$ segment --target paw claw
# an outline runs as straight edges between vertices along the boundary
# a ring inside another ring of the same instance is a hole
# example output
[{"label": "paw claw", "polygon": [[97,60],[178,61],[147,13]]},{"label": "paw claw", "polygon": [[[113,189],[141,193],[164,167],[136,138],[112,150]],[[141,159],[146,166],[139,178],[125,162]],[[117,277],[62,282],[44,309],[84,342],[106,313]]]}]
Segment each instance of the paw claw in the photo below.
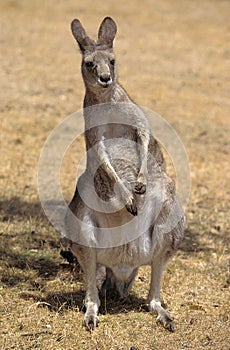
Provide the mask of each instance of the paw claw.
[{"label": "paw claw", "polygon": [[137,182],[134,188],[135,193],[138,194],[144,194],[146,191],[146,186],[145,184],[141,182]]},{"label": "paw claw", "polygon": [[134,200],[132,200],[132,204],[126,204],[126,206],[125,206],[128,212],[130,212],[133,216],[137,216],[138,212],[137,214],[137,208],[136,204]]}]

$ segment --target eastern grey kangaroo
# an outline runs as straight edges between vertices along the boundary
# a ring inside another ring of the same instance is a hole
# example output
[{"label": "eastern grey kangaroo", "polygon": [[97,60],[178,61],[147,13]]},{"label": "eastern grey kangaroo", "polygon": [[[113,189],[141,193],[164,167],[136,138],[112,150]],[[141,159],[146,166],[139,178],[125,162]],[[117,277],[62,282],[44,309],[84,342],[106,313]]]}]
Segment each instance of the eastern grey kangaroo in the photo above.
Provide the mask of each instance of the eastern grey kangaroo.
[{"label": "eastern grey kangaroo", "polygon": [[[117,30],[116,24],[111,17],[105,17],[101,24],[96,42],[89,38],[79,20],[74,19],[71,25],[72,33],[80,48],[82,55],[82,74],[86,90],[84,101],[85,138],[87,153],[87,161],[85,173],[78,179],[75,193],[65,218],[65,225],[66,235],[70,241],[72,251],[76,256],[86,276],[86,288],[84,324],[88,329],[93,330],[99,323],[98,312],[100,304],[98,293],[100,289],[114,288],[119,292],[121,297],[125,297],[131,288],[139,267],[145,265],[151,265],[151,278],[150,289],[147,302],[150,310],[158,315],[157,319],[170,331],[174,331],[173,321],[171,317],[161,304],[160,297],[160,289],[162,273],[166,265],[175,253],[179,244],[183,237],[184,223],[184,215],[176,195],[173,180],[167,175],[163,156],[160,147],[151,134],[145,114],[140,107],[135,104],[117,81],[116,70],[116,62],[113,50],[113,43]],[[90,199],[93,195],[94,190],[98,199],[98,208],[90,207]],[[117,234],[121,242],[113,245],[106,241],[107,237],[116,237]],[[113,210],[107,211],[99,210],[100,206],[105,208],[110,206]],[[89,203],[84,200],[84,193],[88,193]],[[93,186],[89,185],[93,180]],[[113,236],[114,227],[116,231]]]}]

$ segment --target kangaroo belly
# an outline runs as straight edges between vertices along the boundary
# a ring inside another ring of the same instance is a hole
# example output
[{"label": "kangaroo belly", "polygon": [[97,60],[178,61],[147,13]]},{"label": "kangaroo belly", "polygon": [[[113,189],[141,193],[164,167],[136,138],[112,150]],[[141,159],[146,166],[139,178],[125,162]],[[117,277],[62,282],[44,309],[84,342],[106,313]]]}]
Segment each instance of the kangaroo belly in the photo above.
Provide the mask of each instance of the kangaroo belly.
[{"label": "kangaroo belly", "polygon": [[153,251],[153,246],[151,242],[151,238],[149,233],[146,233],[136,240],[125,245],[112,248],[105,249],[101,249],[97,251],[97,263],[105,266],[111,269],[117,279],[124,281],[128,279],[132,273],[134,269],[142,265],[147,265],[151,264],[152,257]]},{"label": "kangaroo belly", "polygon": [[117,280],[123,281],[127,281],[128,279],[131,275],[134,269],[134,268],[128,265],[117,265],[112,268],[112,271]]}]

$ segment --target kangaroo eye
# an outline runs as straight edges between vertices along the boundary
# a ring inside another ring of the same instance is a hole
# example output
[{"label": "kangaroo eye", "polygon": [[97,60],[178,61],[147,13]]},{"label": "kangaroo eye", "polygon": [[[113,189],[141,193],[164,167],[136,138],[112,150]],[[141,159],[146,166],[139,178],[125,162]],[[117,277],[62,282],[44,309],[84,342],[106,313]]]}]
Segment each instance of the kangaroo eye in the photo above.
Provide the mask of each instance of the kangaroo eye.
[{"label": "kangaroo eye", "polygon": [[86,67],[91,68],[93,67],[93,62],[91,61],[89,61],[85,63]]},{"label": "kangaroo eye", "polygon": [[110,59],[110,64],[113,65],[115,64],[115,60],[113,58],[111,61]]}]

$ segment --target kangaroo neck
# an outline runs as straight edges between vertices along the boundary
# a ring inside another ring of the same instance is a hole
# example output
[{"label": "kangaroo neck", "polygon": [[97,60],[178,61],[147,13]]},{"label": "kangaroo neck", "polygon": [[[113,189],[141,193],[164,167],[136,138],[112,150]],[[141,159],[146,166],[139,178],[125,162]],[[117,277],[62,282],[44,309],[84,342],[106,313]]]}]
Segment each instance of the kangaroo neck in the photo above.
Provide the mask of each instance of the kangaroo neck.
[{"label": "kangaroo neck", "polygon": [[84,108],[97,104],[110,103],[129,102],[130,100],[127,94],[121,86],[116,82],[116,83],[106,88],[90,87],[86,86],[86,89],[84,101]]}]

